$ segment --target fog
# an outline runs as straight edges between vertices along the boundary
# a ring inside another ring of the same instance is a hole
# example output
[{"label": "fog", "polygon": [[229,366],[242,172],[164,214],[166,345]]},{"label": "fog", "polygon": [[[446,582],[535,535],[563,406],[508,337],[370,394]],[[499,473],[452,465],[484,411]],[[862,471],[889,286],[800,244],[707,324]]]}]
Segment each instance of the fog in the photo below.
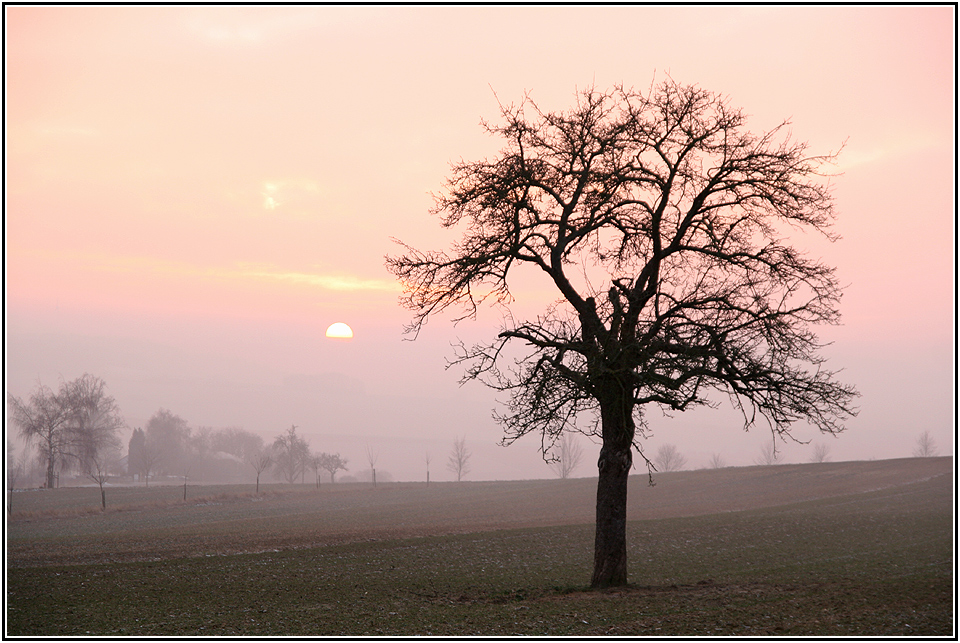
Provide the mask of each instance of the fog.
[{"label": "fog", "polygon": [[[312,371],[284,371],[275,367],[279,342],[268,342],[269,329],[249,331],[262,342],[160,337],[149,341],[111,336],[30,331],[15,315],[8,313],[7,356],[8,392],[25,397],[39,381],[55,388],[61,377],[70,380],[87,371],[104,378],[121,407],[129,429],[123,437],[125,446],[131,429],[142,426],[162,407],[185,419],[191,427],[241,427],[262,436],[267,444],[293,424],[316,452],[338,453],[349,460],[349,470],[338,475],[362,476],[368,469],[366,447],[378,450],[377,471],[399,481],[426,480],[425,455],[430,454],[430,479],[436,481],[456,479],[446,466],[454,438],[465,436],[472,455],[467,480],[547,478],[555,476],[539,454],[540,438],[529,435],[508,447],[498,445],[503,431],[491,416],[498,403],[495,393],[475,382],[459,385],[460,370],[445,367],[445,360],[453,356],[449,343],[459,329],[432,327],[415,341],[404,341],[396,328],[391,339],[370,340],[371,329],[358,325],[350,343],[306,336],[283,338],[317,364]],[[908,457],[920,433],[929,429],[943,455],[952,452],[952,361],[933,347],[915,347],[913,351],[877,350],[858,355],[850,345],[845,352],[832,345],[833,362],[844,368],[844,377],[858,385],[860,414],[839,437],[821,436],[807,427],[796,427],[795,436],[811,444],[778,443],[786,462],[807,462],[812,456],[814,443],[827,444],[832,461]],[[771,434],[762,422],[744,433],[742,416],[720,395],[718,409],[700,409],[667,417],[655,409],[646,413],[651,430],[642,447],[651,458],[661,444],[676,444],[689,469],[707,467],[715,453],[729,466],[753,465]],[[593,476],[599,446],[580,436],[585,458],[573,476]],[[64,324],[82,330],[81,319]]]},{"label": "fog", "polygon": [[[548,109],[567,107],[577,87],[646,86],[665,75],[725,94],[749,115],[754,132],[790,118],[793,135],[819,154],[844,148],[833,178],[841,240],[834,244],[798,234],[797,245],[835,268],[844,289],[842,326],[820,329],[829,367],[860,390],[859,413],[837,439],[796,426],[795,437],[810,444],[781,443],[785,462],[808,462],[816,443],[826,443],[833,461],[910,456],[920,433],[929,430],[943,455],[955,449],[955,22],[952,7],[418,7],[206,7],[102,8],[7,7],[7,88],[4,290],[5,391],[20,397],[87,373],[103,378],[127,422],[123,444],[162,407],[196,427],[243,427],[270,442],[293,424],[316,452],[341,453],[354,477],[366,469],[366,446],[380,450],[377,468],[398,480],[425,480],[429,452],[431,480],[452,480],[446,464],[454,440],[464,436],[473,455],[467,480],[552,478],[534,434],[502,448],[495,393],[474,382],[460,386],[461,370],[445,368],[454,342],[490,339],[499,331],[499,310],[483,310],[474,322],[436,318],[411,342],[401,334],[410,316],[397,305],[398,290],[382,263],[397,237],[421,249],[447,249],[459,231],[443,231],[430,213],[430,192],[442,189],[450,161],[493,155],[499,146],[477,124],[528,91]],[[733,466],[753,465],[771,434],[762,422],[744,433],[742,419],[722,394],[717,407],[667,416],[650,408],[644,452],[675,444],[690,468],[706,467],[715,454]],[[514,313],[532,317],[556,296],[540,283],[518,281]],[[585,459],[574,476],[594,476],[598,446],[581,436]],[[356,335],[349,341],[324,338],[327,325],[348,322]]]}]

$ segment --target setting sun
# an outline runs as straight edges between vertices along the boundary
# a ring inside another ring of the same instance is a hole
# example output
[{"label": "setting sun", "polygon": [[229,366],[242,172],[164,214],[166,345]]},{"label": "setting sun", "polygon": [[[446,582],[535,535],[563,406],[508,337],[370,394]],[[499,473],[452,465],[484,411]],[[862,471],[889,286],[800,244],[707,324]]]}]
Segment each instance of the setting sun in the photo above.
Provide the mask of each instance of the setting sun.
[{"label": "setting sun", "polygon": [[326,337],[330,338],[349,339],[353,337],[353,331],[347,324],[340,322],[336,322],[328,327],[326,331]]}]

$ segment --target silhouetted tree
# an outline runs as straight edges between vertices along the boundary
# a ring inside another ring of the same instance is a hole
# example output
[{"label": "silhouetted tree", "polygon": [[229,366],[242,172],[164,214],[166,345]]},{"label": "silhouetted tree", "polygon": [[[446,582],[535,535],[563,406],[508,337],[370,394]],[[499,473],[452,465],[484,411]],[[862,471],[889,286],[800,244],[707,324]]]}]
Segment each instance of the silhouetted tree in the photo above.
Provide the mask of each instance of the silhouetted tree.
[{"label": "silhouetted tree", "polygon": [[338,454],[321,453],[319,457],[320,466],[330,473],[331,484],[335,482],[335,475],[338,470],[342,470],[346,471],[348,460],[342,457]]},{"label": "silhouetted tree", "polygon": [[755,462],[757,464],[767,466],[780,464],[783,458],[782,452],[777,450],[775,440],[771,439],[769,442],[765,443],[761,446],[759,455]]},{"label": "silhouetted tree", "polygon": [[46,488],[53,488],[55,484],[56,472],[62,461],[68,456],[71,442],[68,432],[69,411],[62,397],[39,383],[27,402],[8,393],[8,403],[10,410],[10,420],[19,428],[21,436],[30,444],[36,442],[40,453],[46,464]]},{"label": "silhouetted tree", "polygon": [[247,454],[246,462],[252,466],[256,473],[256,493],[259,494],[259,482],[261,474],[268,470],[273,463],[273,458],[271,453],[261,448],[261,450]]},{"label": "silhouetted tree", "polygon": [[426,477],[427,486],[429,484],[430,478],[429,467],[431,459],[429,452],[425,452]]},{"label": "silhouetted tree", "polygon": [[296,428],[294,424],[287,432],[276,437],[273,444],[275,469],[287,482],[292,484],[296,482],[297,477],[301,477],[307,464],[310,454],[309,445],[303,437],[296,434]]},{"label": "silhouetted tree", "polygon": [[810,462],[815,463],[821,463],[829,461],[830,447],[823,443],[815,444],[811,455]]},{"label": "silhouetted tree", "polygon": [[106,393],[106,384],[103,379],[89,374],[85,374],[79,378],[67,384],[64,390],[65,402],[69,409],[69,432],[73,435],[74,446],[72,455],[76,460],[80,470],[86,473],[116,461],[116,452],[120,447],[120,440],[117,434],[124,424],[119,407],[114,398]]},{"label": "silhouetted tree", "polygon": [[84,473],[88,478],[97,483],[100,491],[102,510],[106,509],[105,489],[104,485],[110,478],[110,470],[116,467],[118,457],[118,453],[115,447],[108,449],[100,450],[91,455],[85,462],[83,469]]},{"label": "silhouetted tree", "polygon": [[937,453],[937,448],[935,442],[929,432],[930,431],[925,431],[917,438],[917,446],[913,452],[914,457],[934,457]]},{"label": "silhouetted tree", "polygon": [[[505,147],[494,160],[457,163],[434,209],[444,227],[463,226],[463,234],[450,253],[419,251],[407,245],[405,255],[387,258],[387,266],[405,287],[401,302],[415,314],[406,331],[416,337],[428,317],[454,307],[461,310],[456,320],[473,317],[482,301],[510,304],[512,276],[524,265],[539,271],[562,297],[531,322],[505,315],[502,330],[493,342],[459,347],[454,363],[465,365],[464,379],[479,379],[510,396],[502,421],[506,445],[529,433],[540,433],[542,445],[564,431],[580,431],[601,438],[593,586],[626,585],[626,496],[634,449],[650,465],[640,446],[647,404],[675,412],[711,403],[710,390],[726,391],[743,414],[746,428],[762,415],[776,434],[787,435],[794,420],[807,420],[825,433],[841,432],[855,389],[837,382],[817,352],[822,346],[811,327],[838,322],[840,290],[833,270],[789,246],[784,237],[793,227],[817,231],[832,240],[833,204],[822,169],[834,156],[809,156],[805,144],[792,142],[784,124],[758,136],[744,130],[745,116],[719,95],[668,80],[645,94],[621,87],[609,92],[585,89],[569,112],[544,112],[528,97],[518,106],[501,106],[502,125],[483,124],[488,132],[503,139]],[[526,356],[515,359],[506,344],[526,349]]]},{"label": "silhouetted tree", "polygon": [[447,469],[456,474],[458,483],[462,480],[462,477],[469,473],[470,469],[468,462],[472,454],[466,445],[465,436],[455,440],[448,459]]},{"label": "silhouetted tree", "polygon": [[40,454],[46,464],[46,486],[53,489],[60,471],[76,465],[81,470],[99,451],[113,445],[116,440],[116,433],[123,424],[116,401],[106,394],[106,386],[102,379],[88,374],[69,382],[62,382],[56,393],[40,383],[27,402],[9,394],[10,418],[28,443],[37,443]]},{"label": "silhouetted tree", "polygon": [[581,445],[570,434],[564,433],[554,445],[554,452],[552,455],[552,460],[548,462],[556,474],[562,479],[567,479],[580,463],[583,456],[583,450]]},{"label": "silhouetted tree", "polygon": [[367,459],[371,469],[373,486],[376,487],[376,471],[375,466],[378,459],[379,453],[377,449],[371,449],[370,444],[366,445],[366,451]]},{"label": "silhouetted tree", "polygon": [[681,470],[686,464],[686,459],[673,444],[665,444],[659,448],[653,461],[659,471],[665,472]]},{"label": "silhouetted tree", "polygon": [[709,464],[709,467],[715,469],[723,468],[726,466],[724,461],[720,454],[712,454]]}]

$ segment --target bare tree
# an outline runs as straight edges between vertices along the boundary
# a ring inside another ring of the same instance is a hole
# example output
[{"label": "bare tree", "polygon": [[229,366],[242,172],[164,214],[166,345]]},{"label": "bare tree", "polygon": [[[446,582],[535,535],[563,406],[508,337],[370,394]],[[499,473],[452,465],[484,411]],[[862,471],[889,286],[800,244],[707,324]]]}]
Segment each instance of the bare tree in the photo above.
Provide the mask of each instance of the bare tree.
[{"label": "bare tree", "polygon": [[335,454],[321,453],[319,463],[321,467],[330,473],[331,484],[335,482],[335,475],[338,470],[348,470],[348,460],[341,457],[339,453]]},{"label": "bare tree", "polygon": [[819,442],[814,445],[812,456],[811,454],[810,462],[815,463],[823,463],[829,460],[830,449],[829,445]]},{"label": "bare tree", "polygon": [[[455,320],[471,318],[484,300],[506,306],[512,301],[511,278],[523,265],[539,271],[562,297],[533,321],[520,321],[507,312],[501,332],[492,342],[459,347],[454,362],[465,367],[464,379],[477,379],[509,395],[502,421],[506,445],[529,433],[540,433],[544,445],[564,431],[579,431],[601,438],[593,586],[626,585],[626,497],[634,450],[650,465],[640,446],[645,429],[643,409],[649,405],[674,412],[712,403],[710,390],[724,390],[742,412],[747,429],[762,415],[777,434],[788,435],[794,421],[805,419],[827,434],[841,431],[856,392],[824,367],[814,325],[837,323],[841,290],[833,270],[791,247],[785,237],[792,228],[812,230],[832,239],[833,203],[823,170],[836,156],[809,156],[805,145],[791,140],[785,123],[757,136],[745,130],[746,117],[721,96],[668,80],[644,93],[621,87],[607,93],[587,88],[568,112],[543,111],[527,96],[519,106],[501,106],[502,124],[484,124],[488,132],[503,139],[505,146],[495,159],[457,163],[434,209],[444,227],[462,226],[463,235],[449,254],[406,247],[404,255],[386,259],[405,290],[400,302],[415,314],[406,331],[416,337],[429,316],[460,308]],[[527,352],[518,359],[507,343]]]},{"label": "bare tree", "polygon": [[106,393],[106,384],[102,379],[85,373],[78,379],[68,382],[62,382],[57,393],[40,384],[27,403],[12,395],[8,395],[11,419],[28,443],[36,442],[42,457],[46,463],[46,483],[48,488],[53,488],[60,471],[76,465],[83,472],[89,460],[97,455],[100,450],[109,448],[117,441],[116,434],[123,423],[116,401]]},{"label": "bare tree", "polygon": [[468,463],[472,453],[466,445],[465,436],[455,440],[448,459],[447,469],[455,474],[459,483],[462,479],[462,477],[469,473],[470,467]]},{"label": "bare tree", "polygon": [[765,443],[761,446],[759,455],[755,462],[756,464],[765,466],[781,464],[783,457],[782,452],[777,450],[775,440],[771,439],[769,442]]},{"label": "bare tree", "polygon": [[271,453],[262,447],[259,451],[254,451],[247,454],[246,461],[256,471],[256,489],[255,493],[259,495],[259,483],[261,474],[268,470],[273,463],[273,457]]},{"label": "bare tree", "polygon": [[556,474],[562,479],[567,479],[582,461],[583,453],[582,447],[571,434],[564,433],[556,443],[555,446],[554,461],[547,461]]},{"label": "bare tree", "polygon": [[102,511],[106,510],[105,488],[104,486],[110,477],[110,470],[115,467],[118,459],[117,446],[108,450],[99,450],[91,455],[85,462],[83,470],[85,475],[94,482],[98,484],[101,499]]},{"label": "bare tree", "polygon": [[938,450],[935,442],[929,432],[930,431],[925,431],[917,438],[917,445],[913,452],[914,457],[932,457],[937,455]]},{"label": "bare tree", "polygon": [[321,486],[320,473],[319,473],[322,467],[321,464],[321,458],[320,454],[313,454],[308,460],[309,467],[315,472],[316,488],[319,490]]},{"label": "bare tree", "polygon": [[709,463],[709,467],[715,469],[724,468],[726,465],[723,459],[720,454],[715,453],[711,457]]},{"label": "bare tree", "polygon": [[653,462],[657,469],[662,472],[675,471],[682,469],[686,463],[686,459],[673,444],[665,444],[659,448],[653,460]]},{"label": "bare tree", "polygon": [[371,448],[369,444],[366,444],[366,450],[367,460],[370,466],[372,474],[372,482],[374,487],[376,487],[376,471],[375,466],[378,459],[379,454],[378,450]]},{"label": "bare tree", "polygon": [[427,486],[429,485],[430,477],[429,469],[431,457],[429,452],[425,452],[426,477]]},{"label": "bare tree", "polygon": [[72,454],[82,471],[87,472],[95,469],[102,464],[116,460],[114,452],[120,448],[118,433],[124,424],[119,407],[114,398],[107,394],[105,380],[89,374],[84,375],[66,385],[63,394],[70,413],[70,430],[74,443]]},{"label": "bare tree", "polygon": [[297,478],[302,476],[309,457],[309,446],[306,440],[301,436],[296,434],[296,428],[294,424],[287,432],[276,437],[273,444],[275,471],[279,473],[289,484],[295,483]]},{"label": "bare tree", "polygon": [[40,454],[46,464],[46,488],[54,488],[57,472],[65,459],[69,457],[72,441],[69,431],[70,412],[62,394],[55,393],[47,387],[38,383],[37,388],[26,402],[8,393],[8,402],[10,409],[10,420],[20,429],[20,434],[29,444],[37,443]]},{"label": "bare tree", "polygon": [[156,439],[151,438],[150,440],[145,440],[140,450],[139,460],[142,471],[145,487],[149,487],[149,479],[152,472],[156,473],[160,465],[163,461],[166,452]]}]

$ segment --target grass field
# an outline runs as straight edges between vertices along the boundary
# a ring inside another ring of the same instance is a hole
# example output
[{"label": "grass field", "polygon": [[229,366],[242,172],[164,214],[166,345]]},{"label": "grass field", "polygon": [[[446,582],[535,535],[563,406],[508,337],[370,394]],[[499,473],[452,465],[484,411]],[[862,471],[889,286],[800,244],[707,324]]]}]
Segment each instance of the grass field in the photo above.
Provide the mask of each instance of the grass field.
[{"label": "grass field", "polygon": [[953,462],[949,457],[741,468],[660,474],[651,488],[643,475],[631,480],[628,533],[630,588],[588,591],[592,560],[594,479],[499,482],[323,486],[320,490],[271,485],[258,497],[245,487],[189,487],[185,503],[182,487],[108,489],[108,512],[97,511],[98,490],[85,488],[17,493],[7,527],[7,634],[11,636],[328,635],[614,635],[953,636],[955,631]]}]

